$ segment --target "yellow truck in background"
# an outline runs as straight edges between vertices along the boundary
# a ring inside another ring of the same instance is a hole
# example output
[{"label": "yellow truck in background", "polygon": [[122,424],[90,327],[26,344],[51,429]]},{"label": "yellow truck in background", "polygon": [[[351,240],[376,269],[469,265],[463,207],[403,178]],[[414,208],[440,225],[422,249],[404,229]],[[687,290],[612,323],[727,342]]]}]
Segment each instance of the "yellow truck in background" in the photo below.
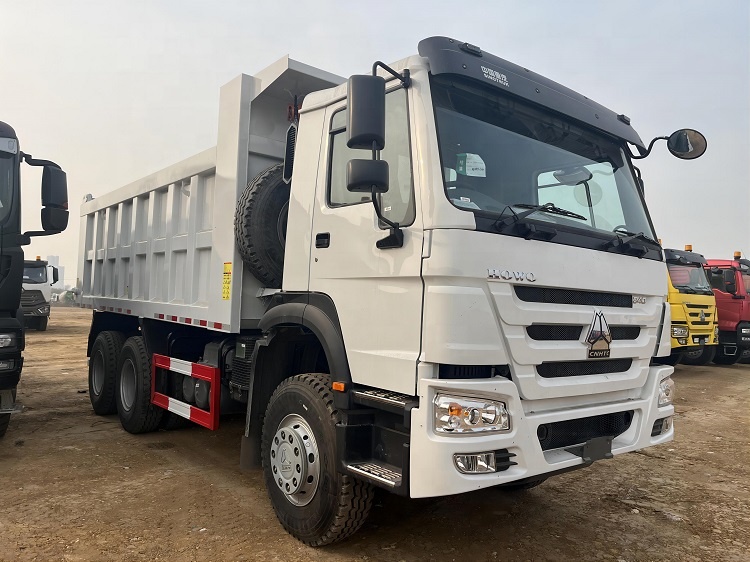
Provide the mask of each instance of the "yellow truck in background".
[{"label": "yellow truck in background", "polygon": [[679,363],[697,365],[705,365],[713,359],[718,341],[718,321],[715,297],[704,269],[706,261],[702,255],[692,252],[692,246],[686,245],[684,250],[664,249],[668,270],[668,299],[671,309],[671,355],[662,361],[674,366]]}]

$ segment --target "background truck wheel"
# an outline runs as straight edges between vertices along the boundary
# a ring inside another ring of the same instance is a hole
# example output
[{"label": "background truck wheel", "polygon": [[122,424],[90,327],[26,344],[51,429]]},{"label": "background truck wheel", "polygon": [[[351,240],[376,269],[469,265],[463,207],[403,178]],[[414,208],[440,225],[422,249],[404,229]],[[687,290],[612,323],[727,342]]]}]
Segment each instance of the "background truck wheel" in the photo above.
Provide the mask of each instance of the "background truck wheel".
[{"label": "background truck wheel", "polygon": [[537,479],[516,484],[512,483],[500,486],[500,490],[507,492],[514,492],[528,490],[538,486],[545,482],[548,479],[544,478],[539,478],[541,479]]},{"label": "background truck wheel", "polygon": [[262,463],[266,487],[278,519],[286,530],[297,539],[310,546],[322,546],[347,538],[362,525],[370,511],[374,494],[372,486],[340,473],[337,469],[335,426],[341,416],[334,408],[329,374],[304,374],[295,376],[282,382],[273,393],[266,411],[262,435]]},{"label": "background truck wheel", "polygon": [[716,345],[704,346],[701,350],[689,352],[685,352],[681,361],[682,364],[698,366],[703,366],[713,361],[716,353]]},{"label": "background truck wheel", "polygon": [[[9,424],[10,418],[12,414],[2,414],[0,417],[0,439],[4,436],[7,431]],[[12,392],[13,397],[13,401],[15,404],[16,396],[16,391],[15,388]]]},{"label": "background truck wheel", "polygon": [[119,357],[125,341],[125,337],[121,332],[113,331],[102,331],[96,338],[92,347],[89,363],[88,379],[89,395],[94,412],[98,415],[108,415],[116,412],[115,387],[119,363]]},{"label": "background truck wheel", "polygon": [[139,336],[127,338],[120,355],[116,384],[116,393],[117,409],[121,423],[124,429],[130,433],[136,434],[150,432],[158,429],[164,410],[151,404],[150,400],[151,388],[151,362],[143,338]]},{"label": "background truck wheel", "polygon": [[270,288],[281,288],[283,270],[284,254],[290,187],[282,181],[282,165],[280,164],[269,167],[252,180],[245,189],[237,204],[235,215],[235,236],[239,252],[244,262],[256,278]]},{"label": "background truck wheel", "polygon": [[714,358],[713,361],[715,364],[724,365],[733,365],[739,361],[741,353],[739,350],[733,355],[728,355],[724,353],[723,346],[719,345]]},{"label": "background truck wheel", "polygon": [[658,357],[654,358],[654,362],[663,365],[675,366],[680,363],[683,357],[683,352],[672,352],[669,356],[663,357]]},{"label": "background truck wheel", "polygon": [[[160,424],[160,428],[166,430],[172,430],[185,428],[193,425],[189,420],[172,412],[164,411]],[[182,388],[182,384],[184,376],[180,374],[168,372],[169,382],[169,395],[182,402],[186,402]]]},{"label": "background truck wheel", "polygon": [[0,439],[4,436],[7,431],[9,424],[11,414],[3,414],[1,415],[0,416]]},{"label": "background truck wheel", "polygon": [[750,349],[745,349],[742,353],[739,362],[745,364],[750,364]]},{"label": "background truck wheel", "polygon": [[36,318],[36,322],[35,326],[37,331],[46,331],[48,324],[48,317],[44,316],[43,316]]}]

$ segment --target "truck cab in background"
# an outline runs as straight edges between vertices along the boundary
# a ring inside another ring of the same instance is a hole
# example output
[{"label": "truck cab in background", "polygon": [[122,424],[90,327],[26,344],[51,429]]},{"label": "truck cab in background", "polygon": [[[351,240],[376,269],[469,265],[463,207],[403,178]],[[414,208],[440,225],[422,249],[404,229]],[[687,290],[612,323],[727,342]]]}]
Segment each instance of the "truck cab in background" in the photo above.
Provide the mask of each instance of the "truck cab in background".
[{"label": "truck cab in background", "polygon": [[[21,302],[24,262],[23,246],[31,243],[31,237],[57,234],[67,227],[68,217],[67,184],[65,172],[54,162],[36,159],[20,150],[18,138],[13,128],[4,122],[0,122],[0,241],[0,342],[0,438],[6,433],[12,413],[16,411],[15,399],[17,386],[20,379],[23,362],[22,352],[25,346]],[[20,164],[25,161],[27,165],[43,167],[41,220],[42,230],[21,232],[21,191]]]},{"label": "truck cab in background", "polygon": [[714,363],[729,365],[738,362],[750,347],[750,260],[741,258],[741,252],[735,252],[733,260],[709,259],[705,266],[715,296],[718,311],[719,343]]},{"label": "truck cab in background", "polygon": [[24,260],[23,283],[21,298],[21,305],[24,317],[24,323],[27,328],[34,328],[39,331],[46,331],[50,314],[50,304],[52,300],[52,287],[58,280],[58,269],[37,257],[36,260]]},{"label": "truck cab in background", "polygon": [[668,272],[668,300],[671,310],[671,345],[672,351],[667,361],[672,365],[682,362],[689,364],[705,364],[713,360],[718,340],[718,324],[716,312],[716,300],[703,267],[706,261],[702,255],[692,252],[692,246],[686,246],[685,250],[664,249]]}]

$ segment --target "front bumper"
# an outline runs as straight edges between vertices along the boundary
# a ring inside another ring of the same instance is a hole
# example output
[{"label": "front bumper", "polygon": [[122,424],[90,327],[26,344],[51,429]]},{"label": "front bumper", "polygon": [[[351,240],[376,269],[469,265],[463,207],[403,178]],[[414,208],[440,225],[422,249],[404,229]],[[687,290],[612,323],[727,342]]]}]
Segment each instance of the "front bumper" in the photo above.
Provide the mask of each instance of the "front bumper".
[{"label": "front bumper", "polygon": [[[463,380],[420,379],[418,388],[420,407],[412,410],[410,445],[410,497],[431,497],[461,493],[586,465],[582,458],[561,448],[543,451],[537,432],[540,425],[588,417],[630,411],[634,412],[627,430],[612,441],[612,454],[616,455],[671,441],[674,435],[674,430],[652,437],[652,429],[657,420],[675,415],[673,405],[658,407],[658,389],[660,381],[673,374],[673,368],[666,366],[651,366],[639,398],[604,404],[553,410],[540,413],[525,413],[515,384],[509,380],[498,378],[471,381]],[[470,436],[439,435],[434,431],[433,400],[438,392],[469,396],[475,396],[504,401],[511,416],[511,430],[506,433]],[[513,461],[518,463],[504,471],[485,474],[461,474],[454,465],[454,454],[469,454],[502,449],[514,454]]]}]

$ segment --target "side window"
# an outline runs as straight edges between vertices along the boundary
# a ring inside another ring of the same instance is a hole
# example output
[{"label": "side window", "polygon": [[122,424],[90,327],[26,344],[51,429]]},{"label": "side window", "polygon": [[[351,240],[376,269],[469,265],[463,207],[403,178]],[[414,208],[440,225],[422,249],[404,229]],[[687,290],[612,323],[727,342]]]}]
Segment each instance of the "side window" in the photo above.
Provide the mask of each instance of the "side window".
[{"label": "side window", "polygon": [[[381,196],[381,208],[384,215],[392,221],[404,226],[412,224],[415,217],[414,194],[412,178],[406,91],[400,88],[386,94],[386,146],[379,157],[389,163],[389,191]],[[370,201],[370,196],[360,193],[350,193],[346,187],[346,165],[349,160],[355,158],[370,159],[371,151],[349,149],[346,145],[346,114],[344,109],[334,114],[331,123],[331,128],[328,193],[328,204],[333,207],[355,204]]]}]

